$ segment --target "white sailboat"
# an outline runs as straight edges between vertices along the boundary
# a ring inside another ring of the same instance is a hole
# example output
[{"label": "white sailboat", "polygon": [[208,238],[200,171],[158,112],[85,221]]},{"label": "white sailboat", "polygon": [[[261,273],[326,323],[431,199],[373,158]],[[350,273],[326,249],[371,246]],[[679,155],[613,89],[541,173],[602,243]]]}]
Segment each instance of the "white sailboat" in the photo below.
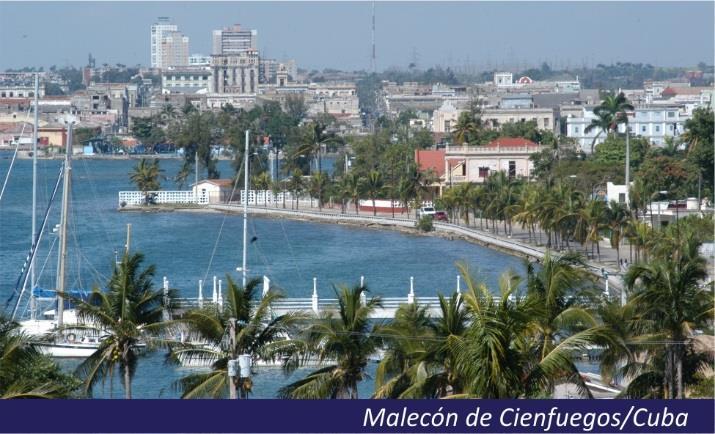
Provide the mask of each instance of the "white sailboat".
[{"label": "white sailboat", "polygon": [[[38,288],[35,273],[35,261],[37,249],[46,225],[49,213],[49,207],[44,217],[40,231],[36,233],[36,174],[38,111],[38,91],[39,81],[36,76],[35,85],[35,110],[33,139],[33,198],[32,221],[32,246],[28,257],[29,271],[24,277],[22,288],[12,313],[12,320],[16,317],[29,277],[30,281],[29,309],[31,318],[19,321],[22,331],[31,337],[34,346],[47,355],[54,357],[73,357],[84,358],[90,356],[100,345],[100,336],[91,332],[79,336],[73,332],[65,332],[63,327],[80,323],[74,309],[65,309],[65,301],[62,295],[67,292],[66,285],[67,234],[71,187],[72,135],[73,120],[69,120],[66,150],[62,173],[63,186],[62,209],[59,231],[59,241],[60,245],[56,291],[46,291]],[[43,310],[38,318],[38,312],[42,307],[42,300],[56,305],[54,309]],[[59,184],[58,180],[53,197]]]}]

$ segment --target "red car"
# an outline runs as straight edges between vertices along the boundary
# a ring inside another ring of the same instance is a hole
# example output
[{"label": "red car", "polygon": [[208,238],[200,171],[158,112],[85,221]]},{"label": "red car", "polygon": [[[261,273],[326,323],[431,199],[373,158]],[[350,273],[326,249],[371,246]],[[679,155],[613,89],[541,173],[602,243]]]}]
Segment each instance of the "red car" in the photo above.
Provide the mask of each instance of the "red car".
[{"label": "red car", "polygon": [[434,215],[434,220],[437,221],[448,221],[448,217],[446,212],[444,211],[436,211]]}]

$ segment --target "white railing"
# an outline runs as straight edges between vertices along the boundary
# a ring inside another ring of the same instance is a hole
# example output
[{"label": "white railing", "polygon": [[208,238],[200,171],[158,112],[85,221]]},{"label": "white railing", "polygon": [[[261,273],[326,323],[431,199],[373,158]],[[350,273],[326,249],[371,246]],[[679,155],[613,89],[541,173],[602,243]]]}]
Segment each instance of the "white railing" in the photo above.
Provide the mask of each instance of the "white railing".
[{"label": "white railing", "polygon": [[[248,205],[277,205],[285,203],[289,203],[295,199],[290,192],[285,192],[275,193],[270,190],[248,190]],[[245,199],[245,190],[240,190],[240,203],[243,204]],[[300,197],[298,201],[303,201]]]},{"label": "white railing", "polygon": [[147,195],[153,197],[152,202],[158,204],[189,204],[193,203],[208,204],[208,197],[200,197],[198,203],[195,197],[193,191],[150,191],[145,193],[140,191],[120,191],[118,195],[118,203],[120,207],[125,206],[137,206],[145,204]]},{"label": "white railing", "polygon": [[543,146],[494,146],[490,147],[486,146],[446,146],[446,155],[457,154],[530,154],[538,152],[546,148]]}]

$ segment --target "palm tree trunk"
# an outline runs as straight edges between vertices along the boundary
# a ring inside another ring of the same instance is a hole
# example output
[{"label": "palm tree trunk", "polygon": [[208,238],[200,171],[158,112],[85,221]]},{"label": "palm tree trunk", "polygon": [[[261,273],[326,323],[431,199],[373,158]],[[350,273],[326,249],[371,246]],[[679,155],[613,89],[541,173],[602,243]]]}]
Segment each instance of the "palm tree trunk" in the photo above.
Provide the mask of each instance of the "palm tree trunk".
[{"label": "palm tree trunk", "polygon": [[373,215],[376,216],[376,202],[374,196],[372,199],[373,211]]},{"label": "palm tree trunk", "polygon": [[129,348],[125,346],[122,351],[123,353],[124,377],[125,399],[131,399],[131,379],[129,363]]}]

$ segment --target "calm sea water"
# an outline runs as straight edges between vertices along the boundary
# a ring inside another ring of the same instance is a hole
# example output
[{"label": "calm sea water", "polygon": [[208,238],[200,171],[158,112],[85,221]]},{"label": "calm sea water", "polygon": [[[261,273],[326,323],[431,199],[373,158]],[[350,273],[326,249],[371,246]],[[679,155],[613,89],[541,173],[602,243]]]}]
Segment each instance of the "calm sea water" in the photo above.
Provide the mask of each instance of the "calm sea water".
[{"label": "calm sea water", "polygon": [[[385,296],[406,296],[409,289],[409,277],[414,275],[416,296],[433,296],[438,292],[451,293],[456,285],[456,261],[466,261],[479,277],[495,288],[499,274],[509,268],[524,271],[520,259],[462,241],[452,241],[435,237],[414,236],[391,231],[274,219],[250,218],[248,235],[258,237],[249,250],[249,273],[255,276],[266,275],[289,296],[309,297],[312,290],[312,278],[317,276],[319,296],[333,297],[333,285],[357,283],[363,274],[372,293]],[[69,244],[69,283],[72,288],[87,288],[107,282],[115,257],[115,251],[122,252],[128,223],[132,224],[132,250],[144,252],[147,263],[156,264],[156,285],[161,285],[161,276],[167,276],[172,287],[179,289],[182,295],[196,297],[199,278],[205,280],[204,296],[210,296],[212,275],[222,278],[228,273],[239,279],[235,270],[241,261],[242,221],[239,215],[187,212],[145,213],[116,211],[118,190],[134,190],[127,176],[136,161],[75,160],[73,166],[71,229]],[[5,302],[12,292],[30,244],[32,169],[31,160],[17,160],[0,205],[0,301]],[[165,364],[163,354],[157,351],[142,360],[133,383],[135,397],[149,398],[178,396],[170,385],[189,370]],[[56,270],[56,236],[47,231],[41,245],[38,263],[40,287],[53,288]],[[60,167],[60,161],[40,160],[38,164],[38,215],[43,213]],[[262,398],[273,397],[279,387],[290,381],[277,369],[262,369],[254,380],[254,397]],[[181,165],[179,160],[162,160],[161,165],[168,179],[175,175]],[[4,179],[10,163],[9,154],[0,153],[0,183]],[[49,220],[51,227],[59,222],[59,194]],[[368,397],[372,389],[372,379],[361,384],[361,396]],[[98,387],[94,396],[109,397],[108,381],[104,388]],[[223,176],[233,172],[228,161],[219,164]],[[120,382],[114,381],[115,397],[122,394]],[[162,183],[165,189],[177,188],[169,179]],[[71,369],[77,361],[63,361],[63,366]],[[303,371],[293,375],[293,380],[303,375]]]}]

